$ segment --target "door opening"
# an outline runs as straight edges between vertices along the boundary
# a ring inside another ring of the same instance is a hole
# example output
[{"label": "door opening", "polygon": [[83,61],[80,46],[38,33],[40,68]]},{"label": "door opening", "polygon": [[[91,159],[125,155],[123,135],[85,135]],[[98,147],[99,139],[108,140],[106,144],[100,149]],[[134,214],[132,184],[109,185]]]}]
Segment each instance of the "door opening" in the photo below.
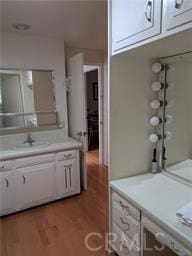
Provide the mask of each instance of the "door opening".
[{"label": "door opening", "polygon": [[97,159],[98,163],[102,164],[103,162],[103,156],[102,158],[103,153],[102,149],[103,145],[103,127],[102,116],[103,108],[102,103],[103,105],[102,98],[102,82],[101,67],[99,66],[92,66],[85,65],[84,68],[85,81],[86,101],[86,109],[87,113],[86,114],[87,120],[88,142],[88,146],[87,151],[93,153],[94,159]]}]

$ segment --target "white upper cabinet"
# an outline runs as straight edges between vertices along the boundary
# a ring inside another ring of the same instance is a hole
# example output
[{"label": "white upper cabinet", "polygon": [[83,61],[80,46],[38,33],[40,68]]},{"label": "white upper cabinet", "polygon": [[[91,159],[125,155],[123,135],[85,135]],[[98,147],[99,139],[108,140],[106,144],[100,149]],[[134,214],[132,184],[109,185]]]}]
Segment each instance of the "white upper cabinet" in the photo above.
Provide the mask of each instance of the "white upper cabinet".
[{"label": "white upper cabinet", "polygon": [[169,30],[191,22],[192,22],[192,0],[167,0],[165,1],[164,2],[164,29]]},{"label": "white upper cabinet", "polygon": [[111,10],[112,32],[112,48],[113,52],[141,41],[154,36],[160,34],[161,30],[161,0],[112,0],[111,5]]}]

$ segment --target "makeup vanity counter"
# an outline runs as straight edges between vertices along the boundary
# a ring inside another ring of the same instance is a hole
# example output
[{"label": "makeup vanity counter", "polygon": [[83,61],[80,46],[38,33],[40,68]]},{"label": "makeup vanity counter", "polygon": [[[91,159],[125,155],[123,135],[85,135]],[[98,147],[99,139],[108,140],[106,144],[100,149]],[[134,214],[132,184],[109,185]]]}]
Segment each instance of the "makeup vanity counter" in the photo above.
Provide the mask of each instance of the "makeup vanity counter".
[{"label": "makeup vanity counter", "polygon": [[69,138],[64,141],[55,141],[43,147],[28,147],[27,149],[21,148],[18,150],[8,149],[1,151],[0,158],[0,186],[1,190],[0,205],[0,216],[19,211],[32,207],[80,193],[80,160],[79,151],[82,144],[70,138]]},{"label": "makeup vanity counter", "polygon": [[[172,248],[175,253],[182,251],[179,255],[185,256],[192,255],[192,227],[185,226],[184,224],[180,223],[176,215],[176,211],[192,201],[192,188],[177,181],[161,173],[156,175],[150,174],[142,175],[123,179],[114,181],[111,182],[111,186],[112,194],[111,198],[112,202],[111,204],[112,220],[112,231],[115,224],[114,219],[118,218],[118,215],[114,218],[118,203],[123,213],[128,209],[128,215],[131,215],[137,219],[137,232],[141,232],[141,238],[143,227],[147,223],[151,224],[151,231],[157,232],[157,233],[162,231],[166,233],[164,241],[171,250]],[[130,223],[125,221],[125,216],[121,215],[120,220],[122,227],[119,231],[124,232],[123,228],[127,223],[128,229],[132,232]],[[142,241],[137,243],[138,251],[141,251],[142,256]],[[119,255],[127,255],[122,252],[119,252]],[[131,237],[128,230],[126,236]],[[132,255],[140,255],[139,252],[134,254]],[[155,226],[157,226],[157,231],[156,230]]]}]

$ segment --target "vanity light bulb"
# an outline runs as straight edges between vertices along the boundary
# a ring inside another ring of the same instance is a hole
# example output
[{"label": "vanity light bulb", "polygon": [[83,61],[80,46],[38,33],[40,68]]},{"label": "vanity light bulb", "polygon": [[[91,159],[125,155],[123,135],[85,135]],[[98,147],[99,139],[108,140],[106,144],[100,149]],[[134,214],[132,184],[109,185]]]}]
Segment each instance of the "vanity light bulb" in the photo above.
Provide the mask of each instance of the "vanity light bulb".
[{"label": "vanity light bulb", "polygon": [[172,136],[172,133],[168,131],[166,132],[165,133],[165,139],[167,140],[171,140]]},{"label": "vanity light bulb", "polygon": [[150,103],[151,108],[157,110],[155,109],[159,109],[163,104],[162,101],[158,100],[152,100]]},{"label": "vanity light bulb", "polygon": [[158,126],[162,121],[162,119],[156,116],[154,116],[150,118],[150,124],[153,126]]},{"label": "vanity light bulb", "polygon": [[166,105],[167,108],[171,108],[174,104],[174,101],[173,100],[169,100]]},{"label": "vanity light bulb", "polygon": [[164,67],[163,66],[161,63],[154,63],[152,66],[152,70],[154,73],[158,73],[163,70]]},{"label": "vanity light bulb", "polygon": [[167,124],[171,124],[173,120],[173,117],[171,115],[167,115],[165,118],[166,125]]},{"label": "vanity light bulb", "polygon": [[154,81],[156,82],[153,82],[151,86],[152,90],[152,91],[157,92],[161,90],[162,88],[163,90],[164,85],[160,82],[158,81]]},{"label": "vanity light bulb", "polygon": [[150,134],[148,139],[150,139],[148,140],[152,143],[157,143],[159,139],[160,140],[161,139],[161,135],[160,135],[153,133],[154,134]]}]

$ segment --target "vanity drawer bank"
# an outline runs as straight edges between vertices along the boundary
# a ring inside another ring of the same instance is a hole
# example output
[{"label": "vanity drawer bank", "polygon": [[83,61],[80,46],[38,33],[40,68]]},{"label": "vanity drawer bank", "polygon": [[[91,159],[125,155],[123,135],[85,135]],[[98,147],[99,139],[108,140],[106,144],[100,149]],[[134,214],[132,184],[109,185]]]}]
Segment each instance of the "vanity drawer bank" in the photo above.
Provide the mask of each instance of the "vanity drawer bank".
[{"label": "vanity drawer bank", "polygon": [[0,171],[0,188],[1,192],[0,201],[0,216],[19,211],[28,208],[39,205],[62,198],[80,193],[80,174],[79,153],[80,143],[69,139],[67,142],[59,143],[53,143],[46,147],[39,150],[33,149],[24,152],[24,157],[21,156],[23,152],[12,150],[1,151]]},{"label": "vanity drawer bank", "polygon": [[[192,228],[184,225],[177,219],[176,212],[178,209],[192,201],[192,188],[177,181],[163,174],[146,174],[143,175],[132,177],[111,182],[111,230],[117,239],[111,239],[110,246],[119,256],[134,256],[157,255],[170,256],[174,255],[187,256],[192,256]],[[155,237],[154,241],[159,242],[165,245],[165,251],[161,253],[154,252],[147,254],[145,250],[146,246],[146,239],[151,242],[151,237]]]}]

